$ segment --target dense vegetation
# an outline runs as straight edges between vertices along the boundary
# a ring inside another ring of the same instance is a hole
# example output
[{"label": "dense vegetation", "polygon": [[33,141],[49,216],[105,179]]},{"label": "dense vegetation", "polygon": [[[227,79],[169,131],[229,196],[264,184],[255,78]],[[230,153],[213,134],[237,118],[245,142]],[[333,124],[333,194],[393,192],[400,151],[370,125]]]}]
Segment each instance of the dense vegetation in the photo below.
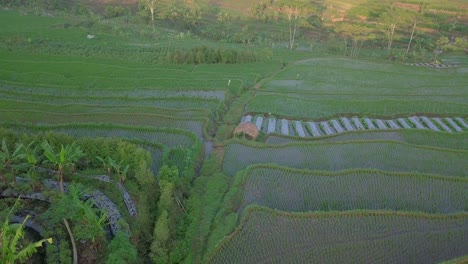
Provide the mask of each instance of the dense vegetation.
[{"label": "dense vegetation", "polygon": [[[18,249],[47,238],[31,261],[69,264],[76,256],[81,263],[192,263],[321,262],[401,262],[409,259],[419,262],[466,261],[467,228],[468,92],[467,88],[468,6],[461,0],[436,1],[318,0],[259,1],[197,0],[192,1],[146,0],[111,1],[93,0],[51,0],[24,1],[0,0],[0,224],[0,237],[14,242],[14,231],[26,227],[22,241],[0,257],[2,263],[18,256]],[[241,122],[252,122],[260,131],[255,143],[247,141],[245,133],[231,140],[233,129]]]}]

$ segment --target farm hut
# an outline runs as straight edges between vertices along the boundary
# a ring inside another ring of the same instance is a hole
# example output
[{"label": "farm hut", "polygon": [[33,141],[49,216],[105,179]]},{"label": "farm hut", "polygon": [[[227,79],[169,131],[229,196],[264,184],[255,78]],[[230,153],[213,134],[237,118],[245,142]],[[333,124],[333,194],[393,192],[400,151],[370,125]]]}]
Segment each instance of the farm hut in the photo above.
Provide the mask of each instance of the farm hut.
[{"label": "farm hut", "polygon": [[259,133],[259,131],[256,125],[252,123],[248,122],[245,122],[238,125],[233,132],[235,136],[238,135],[243,135],[250,139],[254,140],[258,137]]}]

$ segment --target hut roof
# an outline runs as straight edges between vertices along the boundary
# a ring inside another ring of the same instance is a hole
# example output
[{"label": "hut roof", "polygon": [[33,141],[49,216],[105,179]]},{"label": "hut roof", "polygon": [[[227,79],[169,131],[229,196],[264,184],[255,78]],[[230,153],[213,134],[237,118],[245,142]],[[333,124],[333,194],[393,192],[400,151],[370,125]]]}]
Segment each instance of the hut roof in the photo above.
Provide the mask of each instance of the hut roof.
[{"label": "hut roof", "polygon": [[244,122],[244,123],[239,124],[235,129],[233,133],[236,135],[243,133],[247,135],[252,139],[256,139],[258,137],[259,133],[259,131],[256,125],[252,123],[248,122]]}]

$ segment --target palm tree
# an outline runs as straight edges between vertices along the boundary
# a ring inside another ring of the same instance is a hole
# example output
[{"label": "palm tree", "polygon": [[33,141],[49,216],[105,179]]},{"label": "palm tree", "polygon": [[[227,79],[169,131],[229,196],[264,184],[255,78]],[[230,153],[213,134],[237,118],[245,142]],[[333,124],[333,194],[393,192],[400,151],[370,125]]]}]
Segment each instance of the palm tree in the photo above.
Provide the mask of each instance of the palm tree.
[{"label": "palm tree", "polygon": [[20,242],[25,235],[24,228],[26,222],[29,218],[29,215],[24,219],[22,223],[18,224],[12,224],[8,221],[10,216],[14,211],[17,206],[19,199],[19,197],[15,204],[10,210],[0,230],[0,264],[12,264],[20,262],[24,262],[37,252],[37,248],[41,247],[43,243],[48,242],[50,245],[53,241],[52,238],[43,239],[36,242],[33,242],[25,245],[21,245]]},{"label": "palm tree", "polygon": [[59,152],[55,152],[54,148],[46,141],[41,144],[44,151],[44,155],[47,157],[46,163],[52,163],[57,171],[57,175],[60,186],[60,190],[64,193],[63,182],[63,176],[65,171],[74,168],[76,162],[81,158],[85,156],[85,154],[80,147],[73,143],[71,145],[61,146],[61,150]]}]

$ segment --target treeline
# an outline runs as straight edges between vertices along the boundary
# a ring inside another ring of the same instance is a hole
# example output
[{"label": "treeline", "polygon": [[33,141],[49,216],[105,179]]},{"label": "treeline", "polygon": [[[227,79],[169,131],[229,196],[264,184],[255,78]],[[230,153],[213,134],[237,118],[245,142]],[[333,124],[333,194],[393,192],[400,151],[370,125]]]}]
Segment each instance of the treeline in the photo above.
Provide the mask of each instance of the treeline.
[{"label": "treeline", "polygon": [[26,8],[37,11],[39,13],[43,11],[49,12],[52,11],[57,11],[69,13],[74,14],[89,14],[90,10],[88,5],[88,1],[82,0],[0,0],[0,5],[8,7],[19,7]]}]

